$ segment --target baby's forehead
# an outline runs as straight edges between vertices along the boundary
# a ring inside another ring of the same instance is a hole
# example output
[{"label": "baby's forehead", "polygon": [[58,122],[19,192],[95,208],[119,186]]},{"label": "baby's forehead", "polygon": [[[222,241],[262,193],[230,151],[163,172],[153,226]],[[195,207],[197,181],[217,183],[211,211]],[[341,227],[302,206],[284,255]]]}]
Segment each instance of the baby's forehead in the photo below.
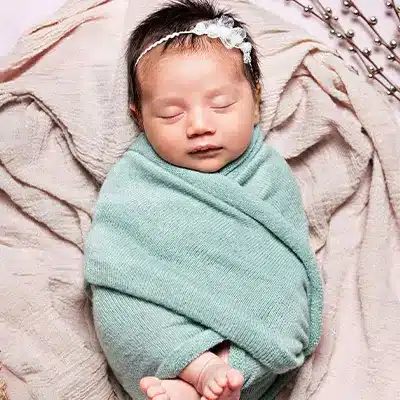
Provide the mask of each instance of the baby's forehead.
[{"label": "baby's forehead", "polygon": [[240,50],[236,49],[228,49],[219,41],[207,38],[201,41],[201,45],[194,48],[189,46],[173,45],[165,49],[161,46],[156,47],[143,57],[137,68],[137,75],[140,86],[153,83],[156,78],[167,78],[171,75],[178,69],[185,66],[190,69],[196,69],[201,68],[201,61],[205,59],[209,60],[208,68],[211,64],[215,74],[223,72],[224,77],[233,81],[245,79],[243,60]]}]

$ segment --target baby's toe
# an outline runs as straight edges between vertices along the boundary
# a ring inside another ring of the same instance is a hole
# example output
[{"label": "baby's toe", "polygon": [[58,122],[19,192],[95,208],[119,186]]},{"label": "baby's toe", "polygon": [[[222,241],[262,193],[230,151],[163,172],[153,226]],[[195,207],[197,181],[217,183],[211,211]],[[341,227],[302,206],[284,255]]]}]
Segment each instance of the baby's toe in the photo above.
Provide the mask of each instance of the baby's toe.
[{"label": "baby's toe", "polygon": [[146,376],[148,377],[145,377],[140,380],[140,388],[143,393],[147,393],[147,391],[150,387],[155,386],[161,385],[161,380],[155,377],[150,376]]},{"label": "baby's toe", "polygon": [[214,378],[217,384],[223,389],[227,384],[228,380],[227,375],[227,371],[220,371],[220,372],[216,374]]},{"label": "baby's toe", "polygon": [[209,385],[208,385],[204,388],[203,392],[203,396],[208,400],[214,400],[218,399],[219,395],[213,392],[213,391]]},{"label": "baby's toe", "polygon": [[[167,393],[164,387],[160,385],[156,385],[149,387],[146,393],[147,396],[151,398],[156,397],[154,396],[159,396]],[[157,400],[158,400],[158,397],[157,398]]]},{"label": "baby's toe", "polygon": [[208,386],[215,395],[220,395],[223,391],[224,385],[222,388],[219,384],[216,380],[216,379],[209,382]]},{"label": "baby's toe", "polygon": [[228,384],[231,390],[235,390],[243,386],[244,382],[244,378],[243,374],[238,371],[234,369],[230,369],[227,373]]}]

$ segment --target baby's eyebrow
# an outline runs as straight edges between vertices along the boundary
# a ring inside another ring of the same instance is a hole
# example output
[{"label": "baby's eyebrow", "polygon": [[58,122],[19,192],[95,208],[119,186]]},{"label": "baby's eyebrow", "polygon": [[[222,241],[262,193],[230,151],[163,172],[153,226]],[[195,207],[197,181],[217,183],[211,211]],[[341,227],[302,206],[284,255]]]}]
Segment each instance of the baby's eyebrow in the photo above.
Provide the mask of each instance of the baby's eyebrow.
[{"label": "baby's eyebrow", "polygon": [[152,102],[155,107],[171,106],[172,105],[176,106],[180,106],[184,103],[182,98],[177,97],[170,97],[166,98],[158,98],[156,99]]},{"label": "baby's eyebrow", "polygon": [[[173,96],[172,97],[160,98],[156,98],[152,103],[154,107],[178,106],[184,106],[184,99],[179,97]],[[237,94],[237,89],[232,85],[224,85],[219,87],[208,90],[205,95],[206,98],[209,99],[213,98],[219,95],[233,94]]]},{"label": "baby's eyebrow", "polygon": [[234,94],[238,91],[231,85],[226,85],[216,88],[213,89],[207,92],[206,96],[207,98],[211,98],[215,97],[219,95],[226,94]]}]

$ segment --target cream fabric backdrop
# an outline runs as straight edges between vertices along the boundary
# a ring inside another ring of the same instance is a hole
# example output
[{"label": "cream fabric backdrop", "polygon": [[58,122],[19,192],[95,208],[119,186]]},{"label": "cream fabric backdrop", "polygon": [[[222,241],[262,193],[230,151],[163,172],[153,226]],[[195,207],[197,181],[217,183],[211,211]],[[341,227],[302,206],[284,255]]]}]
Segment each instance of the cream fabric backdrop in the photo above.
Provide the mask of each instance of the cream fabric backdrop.
[{"label": "cream fabric backdrop", "polygon": [[[38,1],[26,0],[0,0],[0,56],[6,54],[24,31],[25,30],[46,18],[56,11],[67,0],[42,0]],[[278,14],[286,20],[300,25],[314,35],[325,39],[332,44],[337,41],[331,38],[326,27],[319,21],[314,18],[308,18],[304,17],[298,6],[285,0],[249,0],[249,2],[259,5]],[[364,10],[368,16],[374,15],[378,17],[378,26],[380,31],[384,34],[386,39],[396,38],[400,39],[400,34],[396,28],[396,21],[394,17],[385,12],[384,1],[357,0],[357,4]],[[333,8],[343,21],[346,28],[355,27],[357,41],[360,37],[360,43],[367,45],[370,43],[368,36],[363,28],[357,28],[361,25],[350,15],[344,15],[340,13],[342,0],[322,0],[322,3]],[[305,4],[309,4],[310,0],[300,0]]]},{"label": "cream fabric backdrop", "polygon": [[[67,0],[0,0],[0,57],[8,53],[25,30],[45,19],[56,11]],[[362,67],[354,56],[348,53],[347,46],[338,46],[338,39],[330,37],[328,27],[315,18],[305,17],[297,5],[286,0],[248,0],[251,2],[276,13],[285,20],[301,26],[315,36],[325,41],[329,44],[339,49],[340,54],[357,69],[362,70]],[[380,51],[373,55],[385,69],[389,76],[400,85],[400,67],[386,60],[387,52],[372,45],[372,41],[364,26],[353,17],[351,13],[345,15],[341,13],[342,0],[321,0],[325,6],[330,6],[339,17],[344,28],[356,30],[355,40],[363,47],[370,47]],[[378,19],[377,27],[387,41],[394,39],[400,40],[400,32],[395,28],[398,24],[396,18],[385,10],[385,0],[357,0],[357,3],[368,16],[375,15]],[[400,123],[400,102],[392,100],[392,109]],[[305,4],[309,4],[310,0],[299,0]]]}]

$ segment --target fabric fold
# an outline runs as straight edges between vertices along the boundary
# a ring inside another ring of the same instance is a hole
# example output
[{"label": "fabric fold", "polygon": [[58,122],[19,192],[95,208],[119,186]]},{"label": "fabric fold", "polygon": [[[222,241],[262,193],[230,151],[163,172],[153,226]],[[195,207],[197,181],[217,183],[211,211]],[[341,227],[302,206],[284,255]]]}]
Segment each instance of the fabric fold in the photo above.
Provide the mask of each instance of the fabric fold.
[{"label": "fabric fold", "polygon": [[[282,374],[298,367],[315,348],[320,338],[322,310],[322,288],[318,268],[308,242],[308,228],[295,179],[283,158],[271,148],[264,145],[261,131],[256,126],[250,147],[240,158],[216,173],[208,174],[174,166],[159,158],[144,135],[140,136],[131,148],[114,167],[103,184],[85,249],[85,279],[92,285],[120,292],[136,299],[131,307],[138,307],[137,299],[159,305],[213,331],[243,349],[275,375]],[[126,329],[132,329],[128,321],[106,346],[113,359],[113,347],[119,347],[118,341]],[[108,314],[107,305],[103,303],[101,312]],[[197,353],[208,350],[200,346]],[[171,327],[169,334],[174,338],[175,334]]]}]

